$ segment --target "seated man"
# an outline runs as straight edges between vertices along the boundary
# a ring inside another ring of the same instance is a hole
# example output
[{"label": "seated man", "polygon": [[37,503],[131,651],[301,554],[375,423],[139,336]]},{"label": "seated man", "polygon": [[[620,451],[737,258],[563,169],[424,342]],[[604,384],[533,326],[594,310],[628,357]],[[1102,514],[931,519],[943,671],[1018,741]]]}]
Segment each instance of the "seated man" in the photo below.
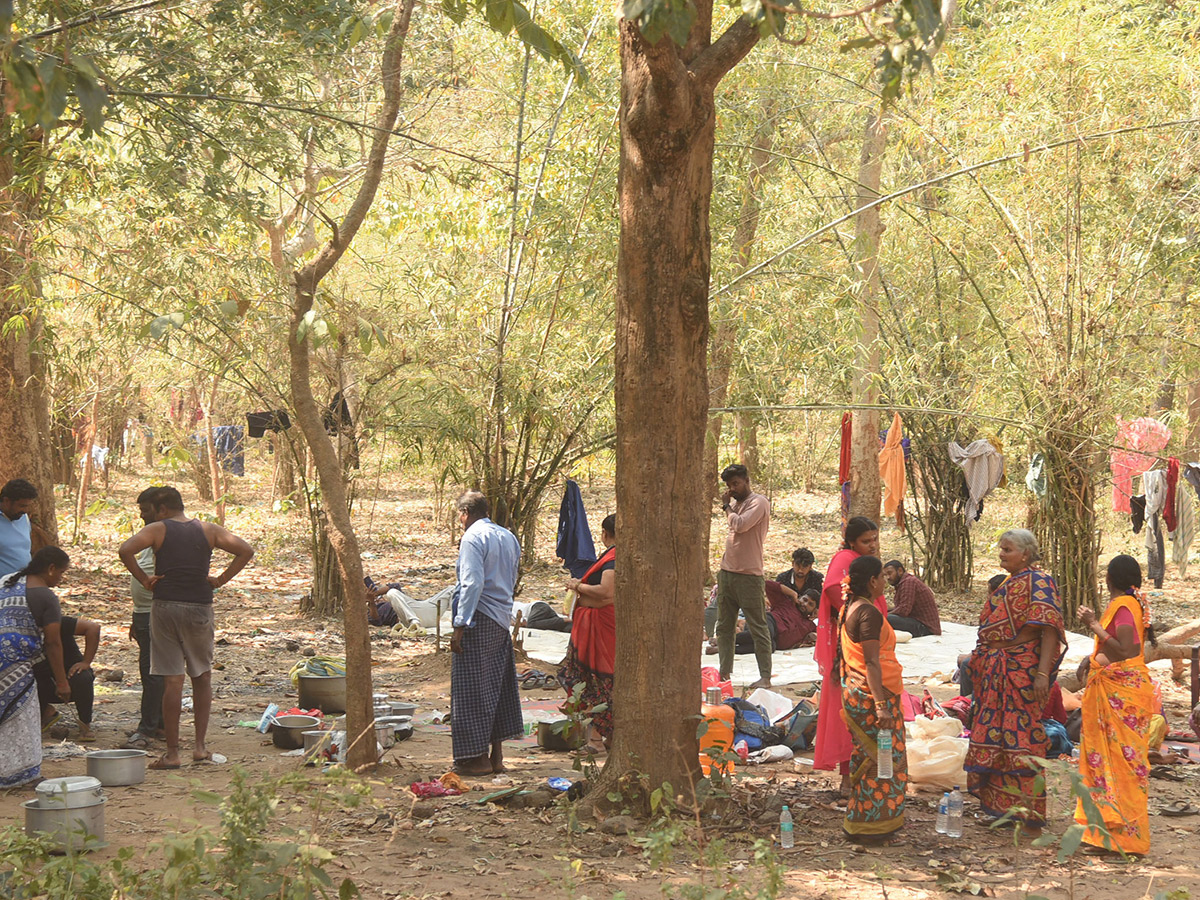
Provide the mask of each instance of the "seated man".
[{"label": "seated man", "polygon": [[815,558],[812,552],[806,548],[799,548],[792,553],[792,566],[789,570],[780,573],[776,580],[780,584],[792,590],[796,596],[802,595],[809,590],[815,590],[819,598],[823,585],[823,574],[814,570]]},{"label": "seated man", "polygon": [[931,589],[913,574],[906,572],[902,563],[896,559],[885,563],[883,574],[894,589],[893,603],[888,615],[888,621],[894,630],[909,632],[914,638],[942,634],[936,599]]},{"label": "seated man", "polygon": [[[91,667],[98,648],[101,631],[100,624],[91,620],[67,616],[61,619],[61,639],[63,655],[63,667],[66,672],[71,689],[71,698],[75,705],[79,727],[78,742],[91,742],[96,739],[91,727],[94,702],[94,674]],[[33,666],[42,713],[43,729],[50,727],[59,719],[53,704],[58,701],[54,677],[50,664],[45,658]],[[81,654],[76,638],[77,634],[85,637],[84,650]]]},{"label": "seated man", "polygon": [[[767,606],[767,624],[771,637],[773,650],[790,650],[803,645],[815,643],[817,626],[813,619],[817,606],[819,595],[816,591],[807,591],[798,598],[790,588],[768,579],[764,584]],[[740,655],[754,653],[753,636],[746,630],[744,620],[739,620],[738,631],[735,636],[735,653]],[[710,655],[718,652],[715,640],[710,640],[705,652]]]}]

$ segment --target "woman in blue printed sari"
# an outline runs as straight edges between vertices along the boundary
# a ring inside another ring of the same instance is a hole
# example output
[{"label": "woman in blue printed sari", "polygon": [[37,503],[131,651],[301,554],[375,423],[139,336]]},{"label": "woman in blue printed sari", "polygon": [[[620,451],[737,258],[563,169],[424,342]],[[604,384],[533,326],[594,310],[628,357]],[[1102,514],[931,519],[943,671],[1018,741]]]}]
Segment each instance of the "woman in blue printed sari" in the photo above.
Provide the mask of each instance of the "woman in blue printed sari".
[{"label": "woman in blue printed sari", "polygon": [[51,589],[59,584],[69,565],[68,555],[58,547],[45,547],[37,552],[26,567],[8,576],[0,586],[0,788],[10,788],[39,779],[42,755],[40,704],[32,665],[44,656],[50,664],[60,700],[70,700],[70,690],[64,667],[60,633],[61,612],[57,598]]}]

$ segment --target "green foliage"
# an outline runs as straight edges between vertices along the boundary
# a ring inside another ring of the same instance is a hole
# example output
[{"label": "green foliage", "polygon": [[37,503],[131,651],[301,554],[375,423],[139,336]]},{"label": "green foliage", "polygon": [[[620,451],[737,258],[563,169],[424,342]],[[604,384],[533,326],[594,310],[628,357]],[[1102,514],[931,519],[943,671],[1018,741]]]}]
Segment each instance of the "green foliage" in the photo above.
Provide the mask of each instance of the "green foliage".
[{"label": "green foliage", "polygon": [[[77,900],[110,900],[114,895],[136,900],[168,900],[179,897],[239,900],[312,900],[336,896],[341,900],[359,896],[358,888],[347,878],[335,884],[326,868],[333,855],[306,833],[276,822],[275,812],[285,792],[293,790],[313,791],[310,780],[292,775],[251,784],[245,771],[236,769],[226,800],[211,792],[195,791],[195,801],[221,805],[220,829],[202,829],[161,838],[138,850],[123,847],[109,863],[84,854],[51,855],[52,844],[38,837],[30,838],[14,827],[0,832],[0,899],[29,900],[40,897],[71,897]],[[316,804],[331,799],[354,806],[366,788],[351,777],[341,776],[318,786]],[[269,836],[273,830],[282,840]]]},{"label": "green foliage", "polygon": [[579,57],[534,20],[526,6],[518,0],[442,0],[442,7],[451,20],[460,25],[464,22],[472,9],[482,15],[489,28],[501,35],[508,35],[514,32],[519,40],[547,60],[560,62],[565,71],[582,77],[586,73]]}]

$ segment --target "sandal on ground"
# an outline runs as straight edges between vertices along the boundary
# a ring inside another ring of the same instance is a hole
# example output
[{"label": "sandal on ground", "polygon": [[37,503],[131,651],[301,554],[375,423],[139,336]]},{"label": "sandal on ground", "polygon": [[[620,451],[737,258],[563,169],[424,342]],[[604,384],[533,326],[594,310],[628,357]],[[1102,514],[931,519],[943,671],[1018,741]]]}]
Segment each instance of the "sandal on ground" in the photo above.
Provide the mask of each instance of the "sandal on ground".
[{"label": "sandal on ground", "polygon": [[1159,810],[1161,815],[1171,817],[1183,817],[1195,815],[1200,811],[1195,808],[1186,800],[1178,800]]},{"label": "sandal on ground", "polygon": [[49,733],[51,729],[59,723],[62,715],[56,712],[53,716],[42,724],[41,729],[42,733],[45,734]]},{"label": "sandal on ground", "polygon": [[1176,782],[1181,782],[1185,781],[1185,777],[1170,767],[1165,765],[1159,765],[1152,768],[1150,772],[1150,777],[1165,780]]},{"label": "sandal on ground", "polygon": [[128,749],[147,750],[150,746],[150,739],[144,735],[138,732],[133,732],[123,745],[123,749]]}]

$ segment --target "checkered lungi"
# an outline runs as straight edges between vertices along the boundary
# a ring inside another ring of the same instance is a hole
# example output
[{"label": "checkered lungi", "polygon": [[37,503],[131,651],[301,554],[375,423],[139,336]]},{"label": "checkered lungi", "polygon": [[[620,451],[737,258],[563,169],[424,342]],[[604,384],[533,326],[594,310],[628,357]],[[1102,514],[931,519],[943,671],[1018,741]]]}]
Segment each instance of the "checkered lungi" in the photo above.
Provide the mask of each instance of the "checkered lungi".
[{"label": "checkered lungi", "polygon": [[480,612],[471,627],[463,630],[463,653],[452,654],[451,685],[451,723],[453,756],[455,760],[468,760],[488,753],[492,743],[523,738],[524,730],[511,635],[507,629]]}]

